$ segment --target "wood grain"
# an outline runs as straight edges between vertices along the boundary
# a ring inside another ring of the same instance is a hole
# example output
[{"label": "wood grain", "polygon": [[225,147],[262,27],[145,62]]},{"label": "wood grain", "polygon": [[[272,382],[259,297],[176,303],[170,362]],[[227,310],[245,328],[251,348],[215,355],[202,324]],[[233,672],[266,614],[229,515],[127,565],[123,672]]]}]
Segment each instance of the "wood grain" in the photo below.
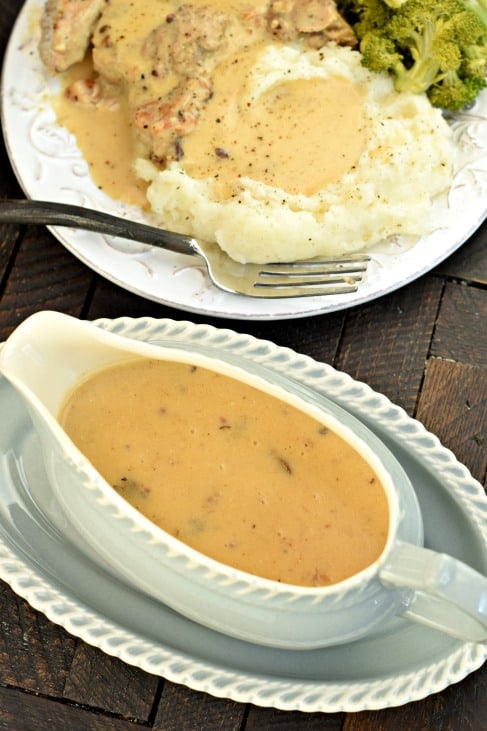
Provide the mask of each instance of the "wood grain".
[{"label": "wood grain", "polygon": [[142,726],[133,723],[130,719],[117,718],[97,709],[87,708],[34,694],[0,686],[0,729],[11,731],[135,731]]},{"label": "wood grain", "polygon": [[431,354],[435,356],[452,359],[461,362],[484,367],[487,362],[487,339],[485,335],[487,328],[487,299],[482,288],[476,286],[457,284],[447,281],[438,316],[434,336],[431,347]]},{"label": "wood grain", "polygon": [[342,731],[404,731],[462,731],[484,731],[486,714],[487,672],[479,671],[468,676],[461,685],[454,685],[441,692],[430,696],[423,700],[395,708],[383,710],[348,714]]},{"label": "wood grain", "polygon": [[424,383],[418,407],[417,417],[428,429],[439,437],[444,445],[450,449],[462,463],[468,465],[474,477],[483,483],[486,479],[487,461],[487,369],[432,357],[427,364]]},{"label": "wood grain", "polygon": [[442,291],[442,282],[432,277],[424,277],[410,286],[351,311],[348,317],[336,366],[358,380],[365,382],[374,389],[383,393],[398,405],[403,407],[410,415],[414,414],[418,392],[423,376],[424,366],[428,353]]},{"label": "wood grain", "polygon": [[157,677],[142,671],[79,641],[66,679],[63,694],[64,699],[84,705],[102,709],[110,713],[131,718],[139,723],[148,724],[152,714],[154,702],[161,680]]},{"label": "wood grain", "polygon": [[75,651],[75,640],[63,630],[46,619],[44,615],[32,609],[24,600],[20,598],[4,583],[0,581],[0,664],[1,670],[0,681],[5,684],[20,687],[47,695],[61,695]]},{"label": "wood grain", "polygon": [[341,713],[306,713],[294,711],[282,711],[274,709],[263,709],[251,705],[248,716],[245,731],[292,731],[301,729],[304,731],[341,731],[345,718],[345,714]]},{"label": "wood grain", "polygon": [[36,311],[47,308],[82,317],[84,304],[89,296],[93,274],[54,239],[45,228],[31,227],[26,233],[10,269],[9,276],[0,301],[0,340],[5,339],[17,324]]},{"label": "wood grain", "polygon": [[242,724],[245,712],[245,706],[226,699],[217,698],[201,692],[191,691],[183,686],[166,682],[163,689],[153,727],[154,731],[193,731],[193,729],[202,729],[210,731],[238,731],[242,728]]},{"label": "wood grain", "polygon": [[457,252],[436,267],[434,273],[442,276],[446,276],[469,282],[483,285],[487,285],[487,221],[479,229],[471,238],[466,245],[462,246]]}]

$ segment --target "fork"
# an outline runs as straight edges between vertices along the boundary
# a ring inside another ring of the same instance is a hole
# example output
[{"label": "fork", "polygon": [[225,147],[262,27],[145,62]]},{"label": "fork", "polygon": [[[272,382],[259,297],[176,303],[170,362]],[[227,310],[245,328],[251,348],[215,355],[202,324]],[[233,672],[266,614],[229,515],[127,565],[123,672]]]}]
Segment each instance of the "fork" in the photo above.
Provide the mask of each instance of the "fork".
[{"label": "fork", "polygon": [[0,200],[0,223],[41,224],[83,229],[107,235],[120,237],[169,250],[176,253],[201,257],[206,263],[209,277],[215,286],[227,292],[262,298],[280,298],[344,294],[355,292],[366,271],[370,257],[365,254],[355,254],[330,258],[319,258],[283,263],[255,264],[242,264],[230,258],[216,243],[206,242],[187,236],[76,205],[34,200],[9,200]]}]

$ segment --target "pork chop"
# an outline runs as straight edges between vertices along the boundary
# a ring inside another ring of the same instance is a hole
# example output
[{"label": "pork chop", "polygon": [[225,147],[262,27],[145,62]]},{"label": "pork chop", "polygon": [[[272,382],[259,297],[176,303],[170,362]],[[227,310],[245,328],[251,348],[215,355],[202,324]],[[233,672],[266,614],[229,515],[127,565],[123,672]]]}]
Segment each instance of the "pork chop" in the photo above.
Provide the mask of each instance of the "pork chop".
[{"label": "pork chop", "polygon": [[60,73],[83,59],[89,46],[94,27],[103,10],[107,0],[47,0],[41,19],[41,37],[39,45],[40,58],[51,73]]}]

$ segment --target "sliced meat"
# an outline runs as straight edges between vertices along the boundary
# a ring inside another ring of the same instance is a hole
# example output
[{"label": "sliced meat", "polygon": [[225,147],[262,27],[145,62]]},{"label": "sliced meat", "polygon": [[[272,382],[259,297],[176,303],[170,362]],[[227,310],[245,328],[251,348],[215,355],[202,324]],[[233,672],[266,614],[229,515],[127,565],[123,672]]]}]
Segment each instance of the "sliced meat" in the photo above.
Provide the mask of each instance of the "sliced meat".
[{"label": "sliced meat", "polygon": [[351,27],[340,14],[334,0],[275,0],[270,3],[268,17],[268,29],[271,34],[284,43],[288,43],[303,37],[309,47],[318,48],[329,42],[335,42],[339,45],[345,45],[353,47],[357,45],[357,39]]},{"label": "sliced meat", "polygon": [[61,72],[83,59],[89,46],[93,29],[106,4],[106,0],[47,0],[41,20],[41,38],[39,44],[39,51],[42,61],[51,73]]},{"label": "sliced meat", "polygon": [[230,17],[222,11],[205,6],[198,7],[186,4],[166,17],[165,21],[151,32],[143,48],[143,54],[153,59],[153,73],[159,76],[164,76],[171,70],[184,77],[198,76],[209,73],[213,67],[215,54],[224,51],[226,44],[225,32],[231,21]]},{"label": "sliced meat", "polygon": [[153,101],[136,108],[133,112],[133,118],[139,137],[151,152],[152,158],[164,165],[171,160],[178,159],[180,155],[180,139],[191,132],[196,126],[201,110],[211,95],[211,85],[206,79],[202,78],[184,80],[164,101]]},{"label": "sliced meat", "polygon": [[273,36],[278,42],[304,41],[308,46],[317,48],[329,41],[352,46],[357,42],[352,30],[339,13],[334,0],[270,0],[265,10],[264,5],[258,10],[250,4],[247,10],[225,12],[213,5],[174,4],[174,11],[154,19],[154,25],[134,25],[145,30],[129,39],[130,28],[123,19],[126,8],[135,22],[145,15],[142,2],[137,9],[132,0],[121,0],[112,3],[107,0],[47,0],[42,21],[41,57],[51,71],[58,72],[83,59],[88,46],[92,45],[94,78],[72,84],[67,93],[73,99],[82,104],[111,107],[116,96],[124,97],[137,137],[154,160],[163,165],[181,156],[183,138],[195,128],[202,111],[212,94],[214,69],[226,56],[238,54],[239,49]]},{"label": "sliced meat", "polygon": [[143,46],[142,53],[145,58],[150,60],[151,76],[163,78],[174,73],[180,80],[167,96],[162,99],[138,105],[133,109],[133,119],[140,138],[149,149],[153,157],[162,162],[177,159],[180,153],[179,140],[195,128],[201,110],[212,94],[212,74],[214,67],[228,50],[226,31],[235,19],[216,8],[185,4],[166,17],[164,22],[152,31]]},{"label": "sliced meat", "polygon": [[83,106],[92,106],[113,111],[117,111],[120,107],[120,99],[118,94],[110,94],[104,84],[98,80],[92,79],[81,79],[74,82],[67,87],[65,93],[68,99]]}]

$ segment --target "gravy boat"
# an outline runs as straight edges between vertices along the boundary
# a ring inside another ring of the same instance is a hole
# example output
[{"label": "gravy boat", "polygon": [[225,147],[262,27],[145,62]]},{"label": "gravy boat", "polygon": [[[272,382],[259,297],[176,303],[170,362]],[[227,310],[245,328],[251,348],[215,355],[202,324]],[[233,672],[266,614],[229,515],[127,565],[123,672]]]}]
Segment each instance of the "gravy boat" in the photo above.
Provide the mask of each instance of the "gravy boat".
[{"label": "gravy boat", "polygon": [[[300,383],[243,358],[226,359],[206,354],[190,344],[152,344],[127,338],[65,315],[47,311],[32,315],[13,332],[0,351],[0,372],[21,395],[30,414],[41,445],[52,492],[48,505],[42,506],[51,521],[91,559],[113,575],[196,622],[239,639],[273,647],[291,649],[319,648],[349,642],[373,633],[384,632],[396,622],[417,621],[465,641],[484,642],[487,638],[487,578],[456,558],[424,548],[422,517],[414,491],[404,470],[380,439],[349,413]],[[56,419],[68,392],[88,374],[131,357],[146,357],[183,362],[205,367],[245,382],[305,411],[349,441],[375,470],[384,485],[389,507],[389,529],[386,544],[377,561],[342,582],[323,587],[296,586],[266,579],[226,566],[204,555],[160,529],[124,500],[101,476],[74,445]]]}]

